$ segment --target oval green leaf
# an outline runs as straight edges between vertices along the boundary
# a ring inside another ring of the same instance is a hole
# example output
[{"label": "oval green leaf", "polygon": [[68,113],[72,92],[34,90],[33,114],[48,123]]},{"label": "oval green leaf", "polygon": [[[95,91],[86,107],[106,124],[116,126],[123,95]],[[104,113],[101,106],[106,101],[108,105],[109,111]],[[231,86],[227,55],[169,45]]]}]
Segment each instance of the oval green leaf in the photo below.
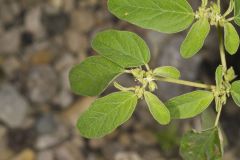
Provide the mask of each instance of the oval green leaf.
[{"label": "oval green leaf", "polygon": [[154,69],[153,73],[156,77],[157,76],[168,78],[179,79],[181,75],[179,70],[177,68],[170,66],[162,66],[164,67],[159,67],[155,69]]},{"label": "oval green leaf", "polygon": [[131,116],[136,106],[137,102],[137,97],[134,93],[130,92],[116,92],[105,97],[97,99],[89,108],[88,110],[83,113],[80,117],[78,121],[77,126],[82,136],[83,136],[87,138],[99,138],[104,136],[110,133],[114,130],[119,126],[128,120]]},{"label": "oval green leaf", "polygon": [[225,47],[228,52],[228,53],[232,55],[236,53],[239,47],[240,39],[239,41],[239,36],[235,28],[232,24],[227,22],[224,26],[224,41]]},{"label": "oval green leaf", "polygon": [[182,139],[180,147],[180,153],[183,159],[186,160],[220,160],[222,156],[221,145],[221,141],[219,137],[218,128],[215,128],[200,132],[193,131],[186,133]]},{"label": "oval green leaf", "polygon": [[212,92],[199,90],[197,91],[196,91],[179,96],[171,99],[167,102],[165,104],[169,110],[170,112],[171,118],[176,119],[182,119],[191,118],[199,114],[205,110],[211,103],[212,102],[214,97]]},{"label": "oval green leaf", "polygon": [[158,97],[151,93],[146,91],[144,94],[145,100],[147,104],[152,115],[157,122],[163,125],[169,124],[171,117],[170,119],[170,115],[169,111],[164,104],[160,101]]},{"label": "oval green leaf", "polygon": [[111,13],[112,13],[119,18],[127,21],[140,27],[166,33],[175,33],[184,30],[190,26],[194,19],[194,13],[192,8],[186,0],[130,0],[108,0],[108,7]]},{"label": "oval green leaf", "polygon": [[236,24],[240,26],[240,1],[239,0],[235,0],[235,4],[234,15],[234,20]]},{"label": "oval green leaf", "polygon": [[232,83],[231,90],[231,94],[233,99],[236,104],[240,107],[240,81],[236,81]]},{"label": "oval green leaf", "polygon": [[227,71],[226,75],[225,76],[226,81],[230,82],[236,78],[237,77],[235,73],[235,71],[233,67],[230,67]]},{"label": "oval green leaf", "polygon": [[131,32],[123,31],[112,30],[108,30],[103,32],[98,33],[94,39],[93,38],[92,46],[98,53],[112,61],[116,63],[125,68],[133,67],[137,67],[148,63],[150,59],[150,52],[148,47],[142,38],[141,38],[136,34]]},{"label": "oval green leaf", "polygon": [[189,58],[196,54],[203,46],[204,44],[204,42],[209,33],[210,29],[210,25],[207,19],[205,18],[201,18],[203,19],[200,19],[196,22],[194,23],[189,32],[187,36],[183,42],[180,49],[180,52],[183,58]]},{"label": "oval green leaf", "polygon": [[119,75],[124,72],[124,69],[118,65],[101,56],[93,56],[88,58],[81,63],[77,65],[72,68],[69,74],[70,85],[72,90],[77,94],[85,96],[94,96],[98,95],[103,92],[103,91],[109,84],[112,80],[113,80]]}]

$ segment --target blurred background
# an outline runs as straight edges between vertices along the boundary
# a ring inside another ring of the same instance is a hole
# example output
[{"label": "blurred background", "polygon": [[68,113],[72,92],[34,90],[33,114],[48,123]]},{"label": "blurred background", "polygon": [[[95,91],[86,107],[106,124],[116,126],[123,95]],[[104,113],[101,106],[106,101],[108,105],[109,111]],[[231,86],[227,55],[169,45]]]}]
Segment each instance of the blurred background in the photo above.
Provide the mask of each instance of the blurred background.
[{"label": "blurred background", "polygon": [[[79,63],[89,56],[97,54],[90,47],[91,40],[96,33],[103,30],[112,28],[136,32],[144,38],[151,49],[152,56],[151,67],[170,65],[177,67],[182,73],[182,79],[214,84],[214,75],[215,69],[219,63],[218,47],[215,27],[213,28],[203,48],[198,55],[189,60],[183,60],[179,54],[179,47],[187,32],[170,35],[142,29],[117,19],[110,14],[107,9],[106,0],[0,0],[0,160],[180,160],[178,149],[180,138],[184,133],[192,128],[201,129],[201,118],[181,121],[173,121],[169,126],[161,126],[155,122],[149,113],[144,102],[140,102],[132,118],[113,133],[99,140],[90,140],[82,138],[75,127],[79,115],[94,101],[95,97],[83,97],[75,95],[70,91],[68,79],[68,72],[73,65]],[[240,109],[230,100],[226,106],[221,120],[224,133],[227,139],[226,150],[224,160],[240,160]],[[170,84],[160,83],[157,94],[164,100],[193,90],[193,88]],[[240,75],[240,54],[228,58],[228,63],[235,67],[238,75]],[[132,85],[132,78],[125,75],[117,79],[124,85]],[[201,1],[191,0],[191,4],[195,9]],[[110,86],[102,95],[115,91],[114,87]]]}]

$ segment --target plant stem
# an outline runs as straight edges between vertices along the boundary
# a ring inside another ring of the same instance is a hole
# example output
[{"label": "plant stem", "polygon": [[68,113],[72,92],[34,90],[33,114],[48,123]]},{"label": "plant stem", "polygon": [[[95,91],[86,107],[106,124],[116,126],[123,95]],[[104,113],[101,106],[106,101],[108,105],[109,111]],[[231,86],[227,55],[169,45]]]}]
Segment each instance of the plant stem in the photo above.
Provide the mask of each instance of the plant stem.
[{"label": "plant stem", "polygon": [[220,0],[217,0],[217,4],[220,9],[221,5]]},{"label": "plant stem", "polygon": [[219,122],[220,116],[222,111],[223,105],[220,107],[219,113],[218,111],[217,115],[214,126],[217,127]]},{"label": "plant stem", "polygon": [[173,83],[182,85],[189,86],[193,87],[206,89],[211,90],[215,89],[215,86],[211,85],[210,85],[199,83],[189,81],[174,79],[170,78],[156,77],[155,78],[156,80],[164,82]]},{"label": "plant stem", "polygon": [[220,26],[217,27],[218,32],[219,44],[219,48],[221,61],[224,71],[228,70],[227,69],[227,66],[225,53],[224,44],[222,31]]}]

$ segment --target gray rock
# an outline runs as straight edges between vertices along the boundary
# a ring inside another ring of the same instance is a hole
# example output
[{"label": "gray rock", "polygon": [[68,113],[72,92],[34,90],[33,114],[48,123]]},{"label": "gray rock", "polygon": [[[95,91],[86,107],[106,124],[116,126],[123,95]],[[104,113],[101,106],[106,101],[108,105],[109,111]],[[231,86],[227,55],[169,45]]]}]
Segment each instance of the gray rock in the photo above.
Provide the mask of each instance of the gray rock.
[{"label": "gray rock", "polygon": [[81,10],[77,10],[73,12],[72,11],[71,20],[71,25],[72,29],[73,29],[80,32],[87,32],[91,30],[94,25],[94,17],[92,13],[87,10],[83,9]]},{"label": "gray rock", "polygon": [[59,106],[64,109],[65,109],[70,106],[74,99],[72,94],[71,93],[71,92],[64,90],[63,90],[59,92],[58,93],[53,99],[54,104],[58,105]]},{"label": "gray rock", "polygon": [[54,159],[54,155],[53,151],[49,150],[44,151],[40,152],[39,152],[37,156],[37,160],[54,160],[55,158]]},{"label": "gray rock", "polygon": [[41,38],[45,36],[45,32],[44,27],[41,21],[42,11],[40,6],[38,7],[33,8],[28,11],[26,16],[25,17],[25,29],[30,32],[33,33],[36,38]]},{"label": "gray rock", "polygon": [[60,147],[56,149],[55,155],[57,160],[75,160],[73,153],[70,153],[72,152],[68,150],[67,147]]},{"label": "gray rock", "polygon": [[31,69],[29,75],[27,82],[27,86],[28,94],[32,102],[39,103],[43,103],[47,102],[52,99],[52,98],[56,93],[58,86],[58,81],[57,76],[54,70],[47,65],[41,65]]},{"label": "gray rock", "polygon": [[20,39],[21,33],[20,29],[16,28],[13,29],[7,32],[4,32],[0,37],[0,55],[3,54],[14,54],[18,53],[20,45]]},{"label": "gray rock", "polygon": [[[202,61],[202,54],[200,53],[194,56],[190,59],[183,59],[179,53],[180,45],[183,41],[183,37],[181,35],[177,35],[179,36],[176,36],[168,42],[168,45],[163,48],[160,53],[158,57],[157,67],[158,66],[173,66],[179,69],[181,73],[181,79],[192,81],[196,81],[198,78],[199,69]],[[162,94],[161,94],[164,98],[168,99],[174,96],[187,92],[191,91],[192,87],[189,87],[166,83],[160,83],[160,89]]]},{"label": "gray rock", "polygon": [[57,126],[56,127],[56,122],[54,118],[51,114],[47,114],[45,115],[44,115],[37,120],[36,127],[37,131],[40,135],[43,134],[47,134],[51,133],[55,131]]},{"label": "gray rock", "polygon": [[116,154],[114,160],[142,160],[142,158],[137,153],[133,152],[120,152]]},{"label": "gray rock", "polygon": [[59,124],[53,133],[46,134],[42,135],[40,135],[37,139],[35,146],[37,149],[42,150],[47,149],[47,148],[55,146],[60,144],[67,140],[69,137],[69,131],[64,125],[60,124]]},{"label": "gray rock", "polygon": [[65,42],[67,46],[72,52],[77,53],[86,53],[87,50],[89,46],[89,43],[87,37],[83,34],[79,34],[79,33],[75,31],[70,30],[68,31],[67,31],[65,35],[66,39],[64,40],[67,42]]},{"label": "gray rock", "polygon": [[154,148],[155,149],[148,149],[144,150],[144,152],[140,154],[142,154],[142,158],[145,160],[164,160],[166,159],[162,157],[164,156],[162,156],[160,151],[159,150]]},{"label": "gray rock", "polygon": [[1,66],[2,66],[4,73],[10,78],[14,77],[16,72],[18,71],[21,65],[21,63],[17,58],[13,57],[9,57],[5,59],[4,60]]},{"label": "gray rock", "polygon": [[102,147],[102,151],[105,158],[106,159],[114,159],[115,156],[116,158],[116,154],[121,151],[123,150],[123,146],[119,145],[119,143],[117,142],[113,142],[111,141],[107,143],[103,146],[105,147]]},{"label": "gray rock", "polygon": [[4,140],[3,139],[7,138],[5,137],[7,132],[7,129],[1,125],[0,126],[0,142]]},{"label": "gray rock", "polygon": [[61,34],[66,30],[69,25],[69,18],[68,14],[67,14],[63,12],[51,13],[43,12],[42,18],[42,22],[47,32],[50,36],[54,36],[60,34]]},{"label": "gray rock", "polygon": [[21,94],[14,88],[9,84],[4,84],[0,85],[0,108],[1,112],[0,113],[0,119],[5,122],[8,126],[13,127],[20,127],[22,124],[27,115],[29,107],[28,103],[27,102]]},{"label": "gray rock", "polygon": [[101,2],[102,1],[96,0],[83,0],[79,1],[79,6],[84,7],[93,7],[97,5],[97,4]]},{"label": "gray rock", "polygon": [[76,58],[71,55],[70,53],[65,53],[67,54],[63,54],[57,61],[54,66],[54,67],[59,74],[60,74],[61,78],[61,86],[63,90],[65,90],[70,91],[69,78],[68,76],[69,72],[73,66],[74,64],[79,63],[76,59]]},{"label": "gray rock", "polygon": [[2,0],[1,2],[0,0],[0,20],[4,22],[6,24],[13,23],[17,22],[15,20],[16,16],[18,16],[21,11],[20,5],[19,5],[18,1],[7,1],[7,2]]}]

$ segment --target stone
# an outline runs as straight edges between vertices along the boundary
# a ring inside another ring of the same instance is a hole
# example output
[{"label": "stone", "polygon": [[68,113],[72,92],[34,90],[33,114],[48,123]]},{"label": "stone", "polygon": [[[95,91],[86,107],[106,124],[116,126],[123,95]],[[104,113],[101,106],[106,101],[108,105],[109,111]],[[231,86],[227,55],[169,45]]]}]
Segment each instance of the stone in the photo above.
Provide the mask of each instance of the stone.
[{"label": "stone", "polygon": [[54,59],[56,56],[54,52],[55,51],[53,51],[50,49],[44,48],[46,49],[41,49],[37,51],[34,51],[30,53],[27,55],[26,56],[27,62],[28,60],[30,64],[35,65],[40,65],[49,64],[54,61]]},{"label": "stone", "polygon": [[39,39],[44,37],[46,33],[45,32],[44,27],[41,21],[42,12],[41,7],[42,6],[36,6],[38,7],[31,8],[27,13],[25,17],[24,23],[25,27],[25,31],[26,30],[34,34],[35,38]]},{"label": "stone", "polygon": [[139,154],[138,154],[134,152],[120,152],[116,154],[114,160],[142,160],[142,159]]},{"label": "stone", "polygon": [[131,146],[131,145],[133,142],[129,134],[125,133],[121,133],[119,136],[119,143],[124,146],[126,147],[127,146]]},{"label": "stone", "polygon": [[8,130],[6,140],[7,138],[8,147],[12,150],[16,152],[18,152],[22,151],[22,150],[27,148],[31,148],[33,147],[36,140],[37,134],[33,127],[32,126],[28,128],[18,128],[10,129]]},{"label": "stone", "polygon": [[46,114],[42,116],[37,120],[36,125],[36,129],[37,131],[40,135],[45,134],[53,133],[56,129],[57,125],[56,127],[56,121],[53,116],[54,115],[48,114]]},{"label": "stone", "polygon": [[101,149],[102,145],[103,147],[106,142],[107,141],[104,141],[104,138],[103,138],[99,139],[91,139],[88,144],[90,145],[88,146],[92,147],[90,148],[94,150]]},{"label": "stone", "polygon": [[143,152],[141,157],[145,160],[165,160],[161,154],[161,152],[157,149],[145,149],[147,150],[143,150],[145,151]]},{"label": "stone", "polygon": [[32,68],[31,69],[28,75],[27,86],[27,88],[28,94],[32,102],[37,103],[45,103],[51,100],[52,98],[56,93],[58,86],[58,78],[55,72],[52,68],[47,65],[40,65]]},{"label": "stone", "polygon": [[[117,156],[118,152],[122,151],[123,150],[123,146],[119,145],[119,143],[118,142],[110,141],[111,142],[107,142],[104,146],[103,148],[102,146],[102,152],[105,158],[105,159],[109,159],[113,160],[111,159],[116,159],[116,157],[119,157],[119,156]],[[120,158],[121,157],[122,157],[121,155]]]},{"label": "stone", "polygon": [[84,97],[84,98],[77,100],[70,106],[69,105],[69,109],[68,109],[61,114],[61,116],[62,120],[69,124],[70,124],[70,125],[75,127],[80,114],[84,112],[96,98],[94,97]]},{"label": "stone", "polygon": [[55,156],[57,160],[75,160],[74,156],[71,152],[67,147],[61,146],[62,147],[58,147],[55,152]]},{"label": "stone", "polygon": [[98,5],[99,3],[99,1],[97,0],[83,0],[78,2],[80,7],[93,7]]},{"label": "stone", "polygon": [[83,34],[79,34],[79,33],[75,31],[70,30],[66,32],[65,36],[66,38],[65,37],[65,42],[67,46],[72,52],[77,53],[86,53],[87,50],[89,46],[88,44],[89,44],[87,37]]},{"label": "stone", "polygon": [[12,29],[8,31],[3,33],[0,37],[0,55],[3,54],[17,54],[20,50],[20,44],[21,44],[20,40],[21,34],[21,30],[17,28],[13,28],[15,29]]},{"label": "stone", "polygon": [[44,150],[44,149],[52,147],[62,143],[62,142],[66,141],[69,137],[69,130],[65,127],[67,126],[65,126],[59,122],[58,126],[57,127],[53,133],[46,134],[40,135],[37,139],[36,144],[35,142],[35,147],[39,150]]},{"label": "stone", "polygon": [[26,117],[29,110],[29,105],[27,101],[25,99],[12,85],[8,84],[1,84],[0,87],[0,111],[1,109],[0,115],[0,119],[10,127],[20,127],[23,123]]},{"label": "stone", "polygon": [[8,1],[6,4],[6,1],[0,1],[0,17],[1,21],[8,25],[12,23],[14,23],[15,20],[18,15],[20,14],[21,10],[19,3],[16,1]]},{"label": "stone", "polygon": [[73,66],[74,65],[78,62],[77,61],[75,57],[68,53],[67,53],[65,54],[64,54],[58,58],[54,66],[55,70],[60,74],[61,78],[61,86],[64,91],[72,91],[70,90],[69,77],[69,72]]},{"label": "stone", "polygon": [[150,131],[145,128],[144,130],[140,130],[140,131],[134,133],[133,135],[133,139],[134,139],[136,143],[146,146],[153,146],[157,144],[157,140],[156,137],[153,132]]},{"label": "stone", "polygon": [[0,125],[0,142],[3,141],[4,137],[5,138],[7,131],[8,130],[4,127]]},{"label": "stone", "polygon": [[2,65],[1,65],[5,74],[10,78],[14,77],[16,72],[20,69],[21,63],[16,57],[12,56],[12,57],[5,58],[3,61]]},{"label": "stone", "polygon": [[72,11],[74,9],[75,5],[75,1],[74,0],[70,0],[66,1],[67,0],[62,0],[63,2],[63,10],[68,13]]},{"label": "stone", "polygon": [[[151,59],[153,60],[157,58],[159,57],[157,56],[160,56],[163,49],[169,41],[172,38],[170,37],[172,36],[168,35],[154,31],[147,31],[146,34],[146,41],[148,44],[149,48],[151,48]],[[154,63],[156,63],[155,60]]]},{"label": "stone", "polygon": [[[167,47],[162,48],[159,56],[157,60],[157,66],[172,66],[177,68],[180,70],[182,79],[192,81],[196,81],[198,78],[199,69],[202,61],[202,56],[201,52],[194,56],[189,60],[190,59],[183,59],[180,54],[179,51],[180,46],[184,38],[180,35],[169,40],[168,45],[165,46]],[[188,92],[189,92],[193,89],[190,87],[185,86],[181,86],[174,84],[164,83],[160,83],[160,85],[161,93],[165,93],[161,95],[163,99],[168,99],[181,94]]]},{"label": "stone", "polygon": [[42,22],[47,32],[50,36],[54,36],[60,34],[61,34],[68,28],[69,24],[69,18],[68,14],[67,14],[63,12],[51,13],[43,12],[42,18]]},{"label": "stone", "polygon": [[15,157],[11,160],[36,160],[36,156],[34,152],[35,151],[33,151],[29,149],[26,149],[20,153]]},{"label": "stone", "polygon": [[76,31],[84,33],[85,31],[85,33],[91,30],[94,25],[94,18],[93,14],[89,11],[84,9],[80,10],[76,10],[72,12],[71,17],[71,25],[72,29],[76,30]]},{"label": "stone", "polygon": [[54,104],[61,107],[62,109],[66,109],[67,108],[73,103],[74,99],[72,93],[70,93],[70,91],[65,90],[61,90],[61,92],[60,90],[56,96],[54,96],[53,101]]},{"label": "stone", "polygon": [[42,151],[37,154],[37,156],[36,160],[54,160],[55,158],[54,159],[54,155],[53,151],[49,150],[45,150],[47,151]]}]

